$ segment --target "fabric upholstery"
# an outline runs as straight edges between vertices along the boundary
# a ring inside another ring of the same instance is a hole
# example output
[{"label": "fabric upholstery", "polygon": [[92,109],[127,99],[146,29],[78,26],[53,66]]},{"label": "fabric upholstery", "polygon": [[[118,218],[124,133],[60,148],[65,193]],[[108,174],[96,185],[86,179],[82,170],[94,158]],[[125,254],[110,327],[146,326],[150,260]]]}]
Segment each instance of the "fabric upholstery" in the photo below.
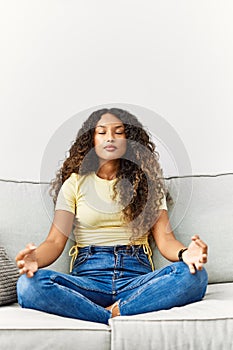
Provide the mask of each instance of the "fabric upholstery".
[{"label": "fabric upholstery", "polygon": [[[37,245],[41,243],[46,237],[49,231],[53,216],[53,204],[52,199],[49,194],[49,185],[29,182],[3,181],[0,180],[0,191],[1,195],[0,208],[0,244],[4,246],[6,249],[10,258],[14,260],[18,251],[24,248],[27,243],[32,242]],[[70,259],[68,253],[70,248],[74,242],[71,237],[61,257],[52,265],[49,268],[63,272],[69,272],[69,263]]]},{"label": "fabric upholstery", "polygon": [[36,310],[24,309],[20,308],[17,303],[9,306],[0,308],[0,349],[9,350],[15,349],[20,350],[34,349],[32,350],[51,349],[61,350],[68,349],[91,350],[109,350],[111,339],[110,327],[103,324],[89,322],[66,318],[59,316],[44,313]]},{"label": "fabric upholstery", "polygon": [[[192,235],[199,234],[203,240],[207,242],[209,247],[208,263],[205,265],[209,276],[209,283],[229,282],[233,282],[233,256],[232,252],[233,240],[233,173],[219,176],[204,176],[176,178],[165,181],[171,194],[174,199],[175,204],[169,207],[169,216],[173,230],[177,238],[186,245],[189,244]],[[155,248],[154,251],[153,259],[156,269],[170,263],[161,256]]]},{"label": "fabric upholstery", "polygon": [[127,349],[168,350],[178,349],[201,350],[211,349],[218,350],[231,350],[233,346],[233,283],[217,284],[209,285],[207,289],[207,294],[203,300],[186,306],[144,314],[132,316],[122,316],[114,318],[110,321],[112,332],[112,349],[117,350]]},{"label": "fabric upholstery", "polygon": [[19,276],[18,270],[16,266],[13,262],[8,256],[6,252],[4,247],[0,246],[0,306],[3,305],[13,303],[17,301],[16,288],[16,283]]}]

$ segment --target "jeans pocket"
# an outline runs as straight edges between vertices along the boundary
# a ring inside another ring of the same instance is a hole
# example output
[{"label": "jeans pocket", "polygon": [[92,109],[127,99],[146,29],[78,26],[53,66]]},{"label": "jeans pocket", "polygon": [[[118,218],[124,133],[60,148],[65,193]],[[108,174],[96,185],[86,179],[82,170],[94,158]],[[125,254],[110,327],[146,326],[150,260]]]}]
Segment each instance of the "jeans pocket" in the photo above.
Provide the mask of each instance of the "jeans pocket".
[{"label": "jeans pocket", "polygon": [[78,254],[78,255],[74,263],[73,270],[85,262],[88,258],[89,254],[88,252],[86,252],[82,253]]},{"label": "jeans pocket", "polygon": [[151,270],[151,264],[149,260],[147,255],[144,253],[140,253],[138,252],[135,254],[137,259],[139,263]]}]

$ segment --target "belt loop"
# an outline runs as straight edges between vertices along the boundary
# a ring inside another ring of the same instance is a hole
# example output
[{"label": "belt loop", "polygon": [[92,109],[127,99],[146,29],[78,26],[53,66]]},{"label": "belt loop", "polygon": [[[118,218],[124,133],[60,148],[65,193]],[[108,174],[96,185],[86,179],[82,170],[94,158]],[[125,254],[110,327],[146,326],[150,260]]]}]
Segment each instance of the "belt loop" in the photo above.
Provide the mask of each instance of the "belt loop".
[{"label": "belt loop", "polygon": [[92,245],[88,246],[88,251],[89,255],[93,255],[94,253],[94,247],[95,246]]},{"label": "belt loop", "polygon": [[138,253],[141,246],[142,245],[131,245],[131,251],[133,253],[131,253],[133,257],[136,253]]},{"label": "belt loop", "polygon": [[131,247],[131,255],[134,256],[136,252],[136,246],[135,245],[131,245],[130,249]]}]

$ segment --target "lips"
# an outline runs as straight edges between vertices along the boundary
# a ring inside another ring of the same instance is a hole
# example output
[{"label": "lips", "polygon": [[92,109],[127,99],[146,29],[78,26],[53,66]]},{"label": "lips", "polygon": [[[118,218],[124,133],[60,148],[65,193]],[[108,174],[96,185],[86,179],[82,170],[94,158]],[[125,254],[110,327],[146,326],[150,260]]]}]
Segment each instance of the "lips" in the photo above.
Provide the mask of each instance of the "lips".
[{"label": "lips", "polygon": [[107,145],[109,146],[105,146],[104,149],[108,151],[113,151],[117,149],[118,148],[112,145]]}]

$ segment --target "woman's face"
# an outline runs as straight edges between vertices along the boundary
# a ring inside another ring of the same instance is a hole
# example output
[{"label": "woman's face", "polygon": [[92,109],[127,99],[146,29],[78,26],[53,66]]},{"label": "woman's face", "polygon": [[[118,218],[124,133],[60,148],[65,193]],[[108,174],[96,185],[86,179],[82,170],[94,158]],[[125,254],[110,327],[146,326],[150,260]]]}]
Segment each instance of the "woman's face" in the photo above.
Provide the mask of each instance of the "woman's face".
[{"label": "woman's face", "polygon": [[120,158],[126,153],[127,144],[124,125],[123,125],[122,121],[115,116],[109,113],[107,113],[102,115],[101,119],[97,123],[95,128],[94,137],[94,145],[96,153],[100,161],[106,161]]}]

